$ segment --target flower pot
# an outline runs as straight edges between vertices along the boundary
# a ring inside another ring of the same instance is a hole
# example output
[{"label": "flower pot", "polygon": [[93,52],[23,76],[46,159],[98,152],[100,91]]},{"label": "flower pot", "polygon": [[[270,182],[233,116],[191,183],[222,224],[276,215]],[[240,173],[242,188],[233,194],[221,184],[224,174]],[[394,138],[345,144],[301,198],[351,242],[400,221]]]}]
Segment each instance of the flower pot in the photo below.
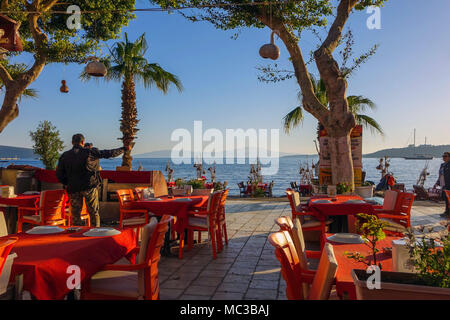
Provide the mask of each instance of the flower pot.
[{"label": "flower pot", "polygon": [[191,194],[193,196],[209,196],[212,192],[213,194],[214,189],[193,189],[193,190]]},{"label": "flower pot", "polygon": [[366,270],[353,269],[351,272],[356,290],[356,295],[358,300],[450,300],[450,289],[437,287],[428,286],[417,274],[410,273],[396,272],[381,271],[381,280],[380,289],[369,289],[367,286],[367,278],[371,275],[366,273]]},{"label": "flower pot", "polygon": [[371,184],[371,186],[359,186],[355,187],[355,193],[363,198],[369,198],[373,197],[373,192],[374,188]]}]

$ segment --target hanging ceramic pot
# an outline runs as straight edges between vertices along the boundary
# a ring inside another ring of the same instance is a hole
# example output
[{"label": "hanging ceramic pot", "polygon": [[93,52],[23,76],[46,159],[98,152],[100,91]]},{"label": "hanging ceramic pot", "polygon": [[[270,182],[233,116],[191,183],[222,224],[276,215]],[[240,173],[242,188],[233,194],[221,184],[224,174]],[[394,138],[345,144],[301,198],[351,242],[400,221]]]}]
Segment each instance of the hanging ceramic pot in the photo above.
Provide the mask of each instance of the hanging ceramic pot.
[{"label": "hanging ceramic pot", "polygon": [[266,59],[269,58],[273,60],[277,60],[279,58],[280,54],[280,49],[274,43],[274,31],[272,31],[271,38],[271,42],[270,44],[266,44],[261,47],[259,51],[259,53],[261,57]]},{"label": "hanging ceramic pot", "polygon": [[61,83],[62,84],[60,88],[60,92],[64,93],[68,93],[69,92],[69,88],[67,87],[66,82],[65,80],[62,80]]},{"label": "hanging ceramic pot", "polygon": [[107,69],[105,65],[101,62],[100,62],[98,58],[94,57],[91,57],[86,60],[87,61],[91,60],[90,61],[87,65],[85,69],[85,71],[88,75],[96,77],[102,77],[106,76],[107,72]]}]

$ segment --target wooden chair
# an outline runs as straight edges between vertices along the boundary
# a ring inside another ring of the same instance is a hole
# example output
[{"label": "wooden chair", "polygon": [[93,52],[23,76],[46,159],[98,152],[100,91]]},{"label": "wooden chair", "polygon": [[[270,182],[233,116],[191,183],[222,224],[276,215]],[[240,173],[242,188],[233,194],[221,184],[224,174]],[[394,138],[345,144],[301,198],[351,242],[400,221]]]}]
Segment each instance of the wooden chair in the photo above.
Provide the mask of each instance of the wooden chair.
[{"label": "wooden chair", "polygon": [[271,181],[266,188],[264,193],[266,197],[272,197],[273,195],[273,189],[274,183],[275,182]]},{"label": "wooden chair", "polygon": [[[301,269],[299,259],[294,246],[292,239],[287,231],[281,231],[270,235],[268,240],[275,248],[275,254],[281,265],[281,273],[287,284],[286,291],[286,295],[289,300],[301,300],[305,299],[312,300],[325,300],[329,298],[334,281],[337,269],[337,263],[334,254],[332,245],[328,243],[324,246],[317,271],[313,274],[305,274]],[[303,292],[303,283],[311,283],[308,296],[305,296]]]},{"label": "wooden chair", "polygon": [[[217,217],[221,199],[223,191],[217,191],[212,194],[211,203],[209,209],[206,215],[189,216],[187,230],[188,228],[188,248],[189,250],[193,248],[193,234],[195,230],[200,232],[207,231],[210,239],[213,253],[213,258],[216,259],[217,257],[217,245],[216,241],[217,231]],[[183,254],[184,236],[182,233],[180,236],[179,258],[182,259]]]},{"label": "wooden chair", "polygon": [[297,192],[300,192],[299,187],[297,183],[298,182],[290,182],[291,188],[293,190]]},{"label": "wooden chair", "polygon": [[388,234],[396,236],[400,236],[411,226],[410,222],[411,214],[411,209],[414,201],[415,193],[401,192],[398,193],[395,205],[394,210],[375,210],[377,217],[382,220],[390,224],[384,229]]},{"label": "wooden chair", "polygon": [[[83,204],[82,209],[80,215],[80,219],[84,221],[85,221],[85,225],[90,227],[91,226],[91,222],[90,215],[87,209],[86,203],[84,197],[83,200]],[[70,203],[70,201],[68,201],[68,205],[65,211],[66,213],[66,225],[69,226],[73,226],[73,209]]]},{"label": "wooden chair", "polygon": [[286,192],[291,207],[292,217],[293,221],[297,216],[300,220],[303,231],[320,231],[320,240],[321,248],[323,248],[325,241],[325,237],[327,226],[332,223],[332,220],[328,219],[324,221],[318,220],[311,212],[307,211],[306,207],[301,205],[300,201],[300,197],[299,193],[294,191],[290,189],[287,189]]},{"label": "wooden chair", "polygon": [[64,212],[65,204],[65,190],[45,190],[47,191],[42,191],[38,208],[26,207],[19,207],[18,210],[17,232],[22,232],[23,223],[27,223],[37,225],[66,225],[66,221]]},{"label": "wooden chair", "polygon": [[223,239],[225,240],[225,244],[228,245],[228,238],[226,225],[225,208],[226,200],[228,196],[229,190],[230,189],[225,189],[222,193],[217,213],[217,236],[218,252],[222,251],[223,247]]},{"label": "wooden chair", "polygon": [[114,264],[106,265],[103,270],[93,275],[81,292],[81,299],[98,299],[102,300],[121,299],[135,299],[158,300],[160,295],[158,273],[158,263],[160,259],[160,253],[171,217],[165,214],[158,223],[156,218],[152,218],[149,224],[143,226],[143,235],[140,247],[136,247],[133,251],[138,253],[137,264]]},{"label": "wooden chair", "polygon": [[14,253],[10,254],[11,250],[14,245],[19,239],[16,237],[6,237],[0,240],[0,297],[5,297],[5,295],[8,295],[8,292],[11,287],[8,287],[8,285],[10,278],[11,267],[13,263],[14,258],[16,258],[18,254]]},{"label": "wooden chair", "polygon": [[119,200],[120,210],[120,228],[137,228],[139,232],[139,228],[147,224],[149,220],[149,215],[146,209],[132,209],[132,204],[135,200],[133,192],[131,189],[122,189],[115,192]]},{"label": "wooden chair", "polygon": [[148,187],[135,187],[134,189],[136,196],[137,200],[143,200],[143,190],[148,189]]},{"label": "wooden chair", "polygon": [[243,181],[242,181],[238,183],[238,185],[240,193],[240,197],[246,197],[247,195],[247,189]]}]

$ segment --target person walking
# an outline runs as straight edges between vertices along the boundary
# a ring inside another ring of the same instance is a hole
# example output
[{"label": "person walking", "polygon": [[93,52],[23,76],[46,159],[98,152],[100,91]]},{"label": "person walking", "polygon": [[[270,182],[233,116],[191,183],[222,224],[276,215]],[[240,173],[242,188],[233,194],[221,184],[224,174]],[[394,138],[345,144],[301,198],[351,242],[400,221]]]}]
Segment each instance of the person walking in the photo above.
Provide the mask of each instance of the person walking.
[{"label": "person walking", "polygon": [[96,148],[84,148],[85,140],[83,134],[75,134],[72,138],[72,149],[63,153],[59,160],[56,171],[57,178],[67,191],[72,209],[74,225],[81,225],[81,219],[80,215],[83,207],[83,200],[85,200],[92,224],[99,228],[100,224],[98,188],[101,183],[101,179],[99,171],[99,159],[117,157],[130,148],[130,146],[109,150],[99,150]]},{"label": "person walking", "polygon": [[448,199],[446,195],[445,190],[450,190],[450,152],[445,152],[442,157],[444,162],[440,166],[438,179],[434,186],[435,189],[439,185],[442,189],[442,196],[445,201],[445,212],[441,214],[441,217],[448,218],[449,216],[449,204]]}]

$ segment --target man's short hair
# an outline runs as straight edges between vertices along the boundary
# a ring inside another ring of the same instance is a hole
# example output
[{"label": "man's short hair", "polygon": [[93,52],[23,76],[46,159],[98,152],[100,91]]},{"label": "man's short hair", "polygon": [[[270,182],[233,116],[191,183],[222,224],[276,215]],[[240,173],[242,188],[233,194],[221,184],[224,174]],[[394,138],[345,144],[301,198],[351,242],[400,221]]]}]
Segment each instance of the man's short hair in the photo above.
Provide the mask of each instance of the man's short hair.
[{"label": "man's short hair", "polygon": [[83,135],[81,134],[75,134],[74,136],[73,134],[72,140],[72,144],[75,145],[80,145],[81,143],[85,141],[85,139]]}]

